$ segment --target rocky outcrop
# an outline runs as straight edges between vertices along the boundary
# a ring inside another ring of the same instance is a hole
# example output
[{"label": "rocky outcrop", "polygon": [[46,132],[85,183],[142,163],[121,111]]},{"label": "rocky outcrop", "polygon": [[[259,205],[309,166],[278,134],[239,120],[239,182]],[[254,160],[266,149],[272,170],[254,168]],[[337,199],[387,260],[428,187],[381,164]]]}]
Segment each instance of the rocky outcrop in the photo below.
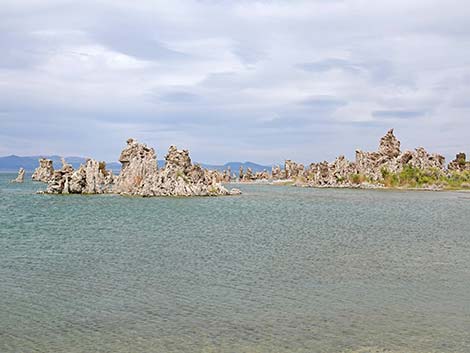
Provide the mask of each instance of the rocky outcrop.
[{"label": "rocky outcrop", "polygon": [[[412,152],[408,151],[402,154],[402,158],[406,156],[405,160],[403,158],[399,159],[398,170],[402,169],[406,164],[416,168],[424,170],[431,169],[436,169],[444,172],[445,166],[445,157],[441,155],[437,154],[431,154],[426,151],[423,147],[419,147]],[[405,161],[408,157],[409,159],[406,163]]]},{"label": "rocky outcrop", "polygon": [[[129,138],[127,142],[127,146],[122,152],[119,160],[122,164],[122,168],[113,191],[120,194],[140,196],[211,196],[228,195],[232,193],[224,188],[218,180],[217,174],[203,169],[198,165],[192,165],[188,150],[178,150],[175,146],[171,146],[165,158],[165,165],[163,169],[158,169],[156,161],[156,155],[154,150]],[[234,194],[238,191],[234,190]]]},{"label": "rocky outcrop", "polygon": [[18,174],[16,178],[12,180],[11,179],[11,183],[23,183],[24,181],[25,174],[25,170],[24,168],[20,168],[18,172]]},{"label": "rocky outcrop", "polygon": [[212,179],[219,183],[227,183],[231,182],[232,177],[231,174],[231,170],[229,166],[226,170],[221,171],[217,170],[207,170],[207,173],[211,175],[211,179]]},{"label": "rocky outcrop", "polygon": [[232,175],[231,168],[229,165],[226,170],[224,172],[224,180],[222,181],[227,182],[231,182],[232,178]]},{"label": "rocky outcrop", "polygon": [[252,169],[249,166],[246,171],[247,172],[244,171],[242,165],[240,168],[239,178],[239,182],[247,182],[266,181],[272,178],[271,177],[267,170],[259,171],[254,173]]},{"label": "rocky outcrop", "polygon": [[132,139],[128,139],[126,148],[122,152],[119,159],[122,165],[119,176],[115,178],[111,171],[106,170],[106,164],[89,158],[76,172],[72,166],[63,161],[62,169],[54,171],[48,183],[48,187],[44,193],[55,194],[91,194],[114,193],[139,196],[202,196],[235,195],[241,192],[235,188],[229,191],[222,186],[220,181],[225,179],[230,175],[230,171],[222,173],[205,170],[198,165],[192,165],[188,150],[178,150],[174,145],[169,148],[164,168],[158,169],[155,150]]},{"label": "rocky outcrop", "polygon": [[69,193],[96,194],[108,193],[112,191],[112,187],[114,180],[114,176],[112,171],[107,170],[105,162],[99,162],[93,159],[88,159],[84,165],[81,165],[79,169],[73,173],[69,182]]},{"label": "rocky outcrop", "polygon": [[392,130],[391,128],[380,140],[378,153],[383,156],[386,156],[390,158],[395,158],[399,156],[401,152],[400,149],[401,142],[395,137],[393,128]]},{"label": "rocky outcrop", "polygon": [[400,148],[400,141],[396,138],[392,128],[381,138],[378,151],[374,152],[364,152],[360,150],[356,150],[356,161],[357,173],[363,175],[370,180],[377,181],[382,178],[382,174],[381,169],[386,168],[391,172],[397,172],[402,163],[398,160],[401,153]]},{"label": "rocky outcrop", "polygon": [[285,179],[294,179],[299,176],[303,175],[305,169],[303,164],[298,164],[295,162],[291,160],[287,160],[286,159],[284,168],[285,174]]},{"label": "rocky outcrop", "polygon": [[309,185],[316,186],[346,186],[351,185],[350,176],[356,173],[356,167],[354,163],[350,162],[343,156],[339,156],[334,162],[330,163],[326,161],[319,163],[311,163],[306,173],[306,177]]},{"label": "rocky outcrop", "polygon": [[143,191],[145,181],[156,174],[158,169],[157,164],[156,154],[153,148],[149,148],[145,144],[141,144],[132,139],[128,139],[126,148],[121,153],[119,160],[121,164],[121,170],[116,182],[114,189],[116,192],[121,193],[135,194]]},{"label": "rocky outcrop", "polygon": [[[400,148],[401,142],[395,137],[393,129],[387,132],[380,140],[378,151],[371,152],[356,151],[356,162],[349,162],[344,156],[340,156],[333,162],[312,163],[307,170],[303,172],[303,166],[290,160],[286,160],[284,172],[277,168],[273,168],[273,177],[291,179],[295,180],[296,185],[320,187],[355,187],[359,185],[367,185],[367,187],[381,187],[385,175],[396,174],[402,172],[406,166],[417,169],[432,172],[434,176],[445,173],[444,157],[437,154],[429,154],[422,146],[412,151],[401,152]],[[454,168],[462,168],[465,164],[461,160],[466,158],[460,155],[455,162],[451,163]]]},{"label": "rocky outcrop", "polygon": [[285,175],[283,175],[283,172],[279,165],[276,165],[272,167],[271,173],[272,179],[277,180],[285,179]]},{"label": "rocky outcrop", "polygon": [[286,160],[284,164],[284,170],[278,165],[273,166],[271,170],[271,174],[270,178],[273,180],[295,180],[296,178],[303,177],[307,174],[303,164],[299,164],[291,160]]},{"label": "rocky outcrop", "polygon": [[270,178],[270,176],[267,170],[263,170],[263,171],[256,172],[254,176],[254,180],[269,180]]},{"label": "rocky outcrop", "polygon": [[112,172],[107,170],[105,162],[100,162],[88,158],[84,165],[82,165],[75,172],[74,168],[63,160],[63,164],[61,169],[54,172],[53,176],[49,182],[45,193],[52,194],[99,194],[111,192],[111,188],[113,183],[114,178]]},{"label": "rocky outcrop", "polygon": [[45,182],[49,182],[53,176],[54,173],[53,162],[52,160],[43,158],[39,158],[39,166],[34,172],[32,176],[32,180],[36,181]]},{"label": "rocky outcrop", "polygon": [[254,180],[254,177],[252,169],[249,167],[248,167],[245,174],[244,175],[242,179],[242,181],[249,182]]},{"label": "rocky outcrop", "polygon": [[245,176],[244,174],[244,170],[243,166],[240,166],[239,169],[239,174],[238,179],[239,181],[243,181]]},{"label": "rocky outcrop", "polygon": [[65,194],[69,193],[69,182],[72,175],[74,171],[73,167],[69,164],[62,160],[62,169],[54,171],[52,176],[48,182],[48,185],[45,193],[52,194],[60,194],[64,193]]},{"label": "rocky outcrop", "polygon": [[449,163],[448,167],[448,171],[453,172],[453,171],[457,172],[470,171],[470,163],[466,159],[466,154],[461,152],[457,154],[455,159]]},{"label": "rocky outcrop", "polygon": [[373,182],[379,181],[383,176],[384,171],[395,173],[401,172],[406,165],[420,169],[435,169],[443,172],[445,167],[445,159],[442,155],[428,153],[424,148],[420,147],[412,151],[406,151],[402,153],[400,150],[400,141],[395,137],[392,129],[388,131],[386,135],[382,138],[377,152],[363,152],[359,150],[356,151],[356,163],[357,173],[364,176]]}]

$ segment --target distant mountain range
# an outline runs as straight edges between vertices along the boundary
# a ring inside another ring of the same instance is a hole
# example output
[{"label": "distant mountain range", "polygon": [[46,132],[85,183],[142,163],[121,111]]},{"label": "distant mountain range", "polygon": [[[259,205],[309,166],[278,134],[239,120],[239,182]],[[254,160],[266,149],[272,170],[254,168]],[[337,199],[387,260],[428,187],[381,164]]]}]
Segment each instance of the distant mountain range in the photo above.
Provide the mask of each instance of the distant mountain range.
[{"label": "distant mountain range", "polygon": [[[0,171],[5,172],[16,172],[21,167],[28,171],[33,171],[39,166],[38,159],[41,158],[47,158],[53,160],[54,168],[59,169],[61,166],[61,157],[56,155],[50,156],[21,156],[12,155],[8,156],[0,157]],[[272,166],[266,166],[250,162],[230,162],[223,165],[212,165],[203,163],[199,163],[201,167],[213,170],[226,170],[229,166],[233,172],[237,173],[241,165],[244,169],[251,168],[255,172],[266,170],[270,171]],[[76,169],[87,160],[86,158],[80,157],[65,157],[65,160]],[[117,162],[107,162],[107,168],[117,172],[121,169],[121,164]],[[165,162],[164,160],[159,160],[158,163],[159,167],[163,167]]]}]

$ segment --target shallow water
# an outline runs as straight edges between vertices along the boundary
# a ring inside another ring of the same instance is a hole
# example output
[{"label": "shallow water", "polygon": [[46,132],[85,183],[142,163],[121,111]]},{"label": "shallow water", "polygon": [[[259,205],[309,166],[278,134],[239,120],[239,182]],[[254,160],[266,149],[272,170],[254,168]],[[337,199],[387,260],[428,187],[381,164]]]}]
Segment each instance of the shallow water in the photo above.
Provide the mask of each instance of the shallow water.
[{"label": "shallow water", "polygon": [[452,193],[304,189],[281,186],[241,185],[242,196],[212,198],[131,198],[116,196],[52,196],[34,194],[44,185],[28,181],[24,185],[7,184],[14,174],[0,174],[0,352],[353,352],[470,352],[470,193]]}]

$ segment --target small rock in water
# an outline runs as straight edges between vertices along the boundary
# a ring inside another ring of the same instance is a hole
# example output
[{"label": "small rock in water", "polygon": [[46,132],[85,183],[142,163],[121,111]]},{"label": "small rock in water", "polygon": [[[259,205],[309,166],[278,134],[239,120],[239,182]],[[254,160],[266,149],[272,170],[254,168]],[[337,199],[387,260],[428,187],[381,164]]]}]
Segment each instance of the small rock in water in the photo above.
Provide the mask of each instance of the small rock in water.
[{"label": "small rock in water", "polygon": [[16,178],[10,181],[13,183],[23,183],[24,181],[25,176],[25,172],[24,168],[20,168],[18,172],[18,174]]}]

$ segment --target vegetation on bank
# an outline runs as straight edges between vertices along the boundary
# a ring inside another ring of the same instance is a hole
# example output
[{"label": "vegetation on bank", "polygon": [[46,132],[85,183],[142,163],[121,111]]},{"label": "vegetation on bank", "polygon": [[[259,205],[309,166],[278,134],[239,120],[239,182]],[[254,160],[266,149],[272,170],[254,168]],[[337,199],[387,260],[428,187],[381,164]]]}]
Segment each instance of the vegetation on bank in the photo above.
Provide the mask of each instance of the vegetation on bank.
[{"label": "vegetation on bank", "polygon": [[382,183],[387,187],[419,188],[434,186],[444,189],[466,189],[470,188],[470,171],[452,171],[445,173],[438,169],[427,169],[425,170],[406,165],[400,173],[392,173],[384,168],[381,170],[382,176]]},{"label": "vegetation on bank", "polygon": [[381,172],[382,176],[381,180],[375,182],[372,180],[361,174],[352,174],[350,177],[350,183],[358,185],[364,183],[368,183],[375,184],[379,183],[389,188],[418,188],[437,187],[443,189],[453,190],[458,189],[470,189],[470,171],[450,171],[446,173],[438,169],[421,169],[407,165],[406,165],[401,172],[395,173],[390,172],[387,168],[382,168]]}]

